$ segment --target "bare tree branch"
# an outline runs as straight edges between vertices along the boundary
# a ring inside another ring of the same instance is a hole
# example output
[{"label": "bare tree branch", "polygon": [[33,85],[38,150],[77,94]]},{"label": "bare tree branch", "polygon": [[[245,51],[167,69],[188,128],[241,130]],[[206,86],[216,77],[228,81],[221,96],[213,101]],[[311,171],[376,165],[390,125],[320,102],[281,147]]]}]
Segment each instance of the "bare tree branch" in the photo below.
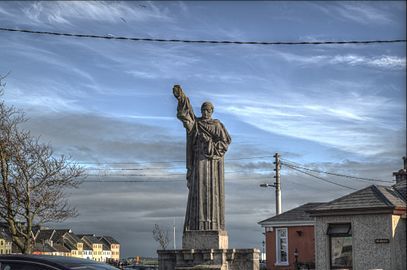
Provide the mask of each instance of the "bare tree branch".
[{"label": "bare tree branch", "polygon": [[[62,221],[77,214],[76,210],[69,205],[64,191],[68,188],[77,188],[81,182],[79,178],[83,175],[83,169],[75,164],[71,164],[65,156],[55,157],[51,146],[40,142],[39,138],[32,136],[30,132],[19,128],[20,124],[26,121],[24,113],[11,106],[7,106],[4,102],[0,100],[0,217],[0,221],[6,221],[14,243],[24,253],[31,253],[33,242],[32,226],[50,222]],[[0,76],[0,97],[3,92],[4,85],[3,80],[6,76]]]},{"label": "bare tree branch", "polygon": [[155,224],[153,231],[152,230],[154,240],[160,245],[161,249],[165,250],[167,247],[169,243],[169,238],[167,229],[165,232],[163,229],[162,230],[158,224]]}]

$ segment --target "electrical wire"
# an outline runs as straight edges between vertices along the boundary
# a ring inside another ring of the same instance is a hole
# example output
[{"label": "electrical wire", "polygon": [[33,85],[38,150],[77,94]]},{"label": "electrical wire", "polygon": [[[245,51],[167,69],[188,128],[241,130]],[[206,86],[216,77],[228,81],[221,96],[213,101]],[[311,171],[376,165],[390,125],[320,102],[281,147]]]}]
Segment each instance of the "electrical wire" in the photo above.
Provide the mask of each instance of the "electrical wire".
[{"label": "electrical wire", "polygon": [[85,180],[81,182],[84,183],[157,183],[174,182],[185,182],[185,180],[170,179],[166,180],[137,180],[131,179],[133,180]]},{"label": "electrical wire", "polygon": [[106,35],[78,34],[46,31],[39,31],[23,29],[8,28],[0,27],[1,31],[15,32],[35,34],[45,35],[62,36],[85,38],[105,39],[112,40],[121,40],[136,41],[155,42],[178,43],[205,44],[226,44],[249,45],[329,45],[336,44],[334,45],[347,44],[369,44],[392,43],[397,43],[406,42],[407,40],[400,39],[388,40],[360,40],[338,41],[303,41],[293,42],[277,41],[273,42],[251,41],[240,41],[218,40],[198,40],[176,39],[147,38]]},{"label": "electrical wire", "polygon": [[[179,163],[185,163],[185,160],[171,160],[169,161],[150,161],[130,162],[80,162],[76,162],[76,164],[83,165],[129,165],[148,164],[159,164],[164,163],[162,164]],[[258,156],[248,157],[229,159],[225,159],[225,161],[249,160],[252,159],[259,159],[270,158],[274,156],[272,155],[268,155],[264,156]]]},{"label": "electrical wire", "polygon": [[[125,174],[101,173],[97,174],[87,173],[86,176],[90,176],[91,177],[96,176],[100,176],[120,177],[124,176],[125,177],[159,177],[178,176],[184,176],[187,174],[185,173],[175,173],[155,174]],[[248,172],[244,170],[237,170],[235,171],[226,171],[225,174],[231,174],[242,173],[242,172],[247,174]],[[264,171],[268,171],[266,170],[261,170]]]},{"label": "electrical wire", "polygon": [[286,166],[292,169],[293,170],[303,173],[309,176],[313,177],[322,181],[336,185],[342,187],[353,190],[357,190],[355,188],[340,184],[326,179],[312,174],[305,171],[303,171],[299,169],[286,164],[285,166]]},{"label": "electrical wire", "polygon": [[392,183],[392,181],[381,180],[377,179],[360,177],[347,175],[343,174],[336,173],[324,171],[313,169],[308,168],[301,165],[296,165],[296,163],[289,161],[285,159],[280,159],[283,160],[284,160],[289,163],[281,162],[282,165],[286,165],[287,166],[289,165],[297,168],[319,173],[324,174],[330,175],[347,178],[359,180],[363,181],[378,182]]}]

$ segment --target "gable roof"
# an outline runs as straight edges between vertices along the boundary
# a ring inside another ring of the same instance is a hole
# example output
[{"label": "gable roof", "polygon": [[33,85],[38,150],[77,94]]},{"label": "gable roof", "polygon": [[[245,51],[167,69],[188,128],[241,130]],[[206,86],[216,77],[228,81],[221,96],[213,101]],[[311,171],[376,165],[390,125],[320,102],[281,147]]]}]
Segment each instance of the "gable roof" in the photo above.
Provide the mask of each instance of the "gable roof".
[{"label": "gable roof", "polygon": [[72,231],[69,229],[57,229],[53,230],[55,231],[53,235],[52,236],[52,240],[56,242],[56,241],[60,241],[66,233],[70,233]]},{"label": "gable roof", "polygon": [[406,208],[406,200],[394,186],[386,186],[372,185],[334,200],[313,209],[308,210],[309,213],[317,215],[328,212],[333,213],[335,212],[369,210],[387,210],[391,211],[394,209]]},{"label": "gable roof", "polygon": [[41,242],[47,240],[51,240],[52,237],[55,231],[54,229],[46,229],[38,231],[37,235],[35,239],[36,242]]},{"label": "gable roof", "polygon": [[117,240],[110,236],[103,236],[98,238],[105,243],[109,244],[107,245],[116,244],[120,244]]},{"label": "gable roof", "polygon": [[33,248],[33,252],[47,252],[49,253],[58,251],[56,249],[47,243],[35,243],[35,244]]},{"label": "gable roof", "polygon": [[276,224],[282,225],[285,223],[290,223],[294,222],[299,223],[308,223],[313,221],[315,219],[312,217],[310,217],[310,215],[307,211],[316,207],[320,206],[325,203],[318,203],[315,202],[311,203],[307,203],[300,206],[287,211],[275,216],[269,218],[258,223],[259,224],[263,226],[268,225],[278,225]]},{"label": "gable roof", "polygon": [[92,244],[102,244],[102,242],[96,237],[92,235],[85,235],[81,237],[81,241],[82,240],[87,244],[90,246],[92,246]]},{"label": "gable roof", "polygon": [[85,241],[83,244],[83,250],[92,251],[93,250],[91,246],[89,246]]},{"label": "gable roof", "polygon": [[58,252],[70,253],[70,250],[68,248],[61,244],[55,244],[54,243],[53,248]]}]

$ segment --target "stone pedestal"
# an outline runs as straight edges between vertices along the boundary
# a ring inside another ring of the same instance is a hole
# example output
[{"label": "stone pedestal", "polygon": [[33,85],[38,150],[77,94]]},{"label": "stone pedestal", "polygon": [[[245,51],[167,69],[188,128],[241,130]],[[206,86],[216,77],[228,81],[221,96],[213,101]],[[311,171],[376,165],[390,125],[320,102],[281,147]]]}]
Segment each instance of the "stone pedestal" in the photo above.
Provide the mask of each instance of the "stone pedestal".
[{"label": "stone pedestal", "polygon": [[183,233],[182,246],[183,249],[228,249],[228,236],[226,231],[186,231]]},{"label": "stone pedestal", "polygon": [[259,270],[260,251],[256,249],[184,249],[182,250],[158,250],[159,270],[237,270]]}]

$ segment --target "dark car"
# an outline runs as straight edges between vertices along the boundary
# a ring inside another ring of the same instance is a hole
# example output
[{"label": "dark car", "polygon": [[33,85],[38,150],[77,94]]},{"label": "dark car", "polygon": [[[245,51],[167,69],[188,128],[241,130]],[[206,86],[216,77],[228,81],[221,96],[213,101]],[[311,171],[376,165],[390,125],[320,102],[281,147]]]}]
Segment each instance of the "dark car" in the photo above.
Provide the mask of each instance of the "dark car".
[{"label": "dark car", "polygon": [[82,259],[70,257],[56,256],[34,255],[0,255],[0,270],[115,270],[119,269],[104,263],[101,263],[91,260]]}]

